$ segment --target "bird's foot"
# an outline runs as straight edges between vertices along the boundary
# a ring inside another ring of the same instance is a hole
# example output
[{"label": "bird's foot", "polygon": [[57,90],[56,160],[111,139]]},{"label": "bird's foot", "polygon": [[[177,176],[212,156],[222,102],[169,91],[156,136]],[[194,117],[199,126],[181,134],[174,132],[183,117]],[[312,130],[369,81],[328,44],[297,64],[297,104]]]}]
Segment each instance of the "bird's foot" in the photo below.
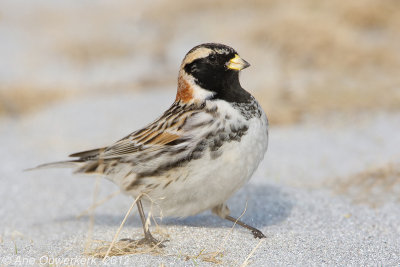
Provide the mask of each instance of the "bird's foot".
[{"label": "bird's foot", "polygon": [[255,238],[259,238],[259,239],[263,238],[267,238],[266,237],[261,231],[257,229],[252,229],[254,230],[251,230],[254,237]]},{"label": "bird's foot", "polygon": [[153,247],[163,248],[166,246],[162,243],[166,241],[160,241],[155,238],[151,235],[147,235],[142,239],[138,241],[138,244],[141,245],[147,245]]}]

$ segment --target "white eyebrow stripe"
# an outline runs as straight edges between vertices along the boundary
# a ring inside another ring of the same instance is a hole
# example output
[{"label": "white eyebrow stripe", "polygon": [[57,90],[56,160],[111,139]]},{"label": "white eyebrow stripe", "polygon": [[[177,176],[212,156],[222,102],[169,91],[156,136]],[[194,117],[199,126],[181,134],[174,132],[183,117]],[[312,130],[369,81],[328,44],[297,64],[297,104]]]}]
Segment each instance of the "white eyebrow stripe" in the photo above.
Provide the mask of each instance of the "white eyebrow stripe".
[{"label": "white eyebrow stripe", "polygon": [[182,63],[182,65],[190,64],[192,62],[196,59],[200,58],[204,58],[210,55],[213,51],[213,50],[208,48],[202,47],[195,50],[187,55],[186,56]]}]

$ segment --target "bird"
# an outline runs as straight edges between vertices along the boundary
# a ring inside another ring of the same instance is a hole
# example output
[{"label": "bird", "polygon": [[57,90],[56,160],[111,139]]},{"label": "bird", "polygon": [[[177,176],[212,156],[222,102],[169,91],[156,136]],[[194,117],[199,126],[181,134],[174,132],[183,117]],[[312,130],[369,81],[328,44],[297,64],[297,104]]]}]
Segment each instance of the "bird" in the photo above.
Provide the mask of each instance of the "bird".
[{"label": "bird", "polygon": [[264,234],[259,230],[231,216],[226,201],[249,180],[263,158],[268,146],[268,119],[261,106],[251,94],[241,87],[238,74],[250,65],[232,47],[219,43],[203,43],[192,48],[185,56],[180,66],[178,77],[176,98],[172,105],[157,119],[143,128],[135,131],[109,146],[71,154],[72,160],[49,163],[40,165],[36,168],[73,166],[75,173],[100,175],[116,184],[123,193],[138,199],[136,204],[143,226],[144,233],[143,244],[161,244],[154,238],[146,224],[145,208],[155,208],[163,216],[181,218],[195,215],[208,210],[220,217],[250,230],[255,238],[265,238]]}]

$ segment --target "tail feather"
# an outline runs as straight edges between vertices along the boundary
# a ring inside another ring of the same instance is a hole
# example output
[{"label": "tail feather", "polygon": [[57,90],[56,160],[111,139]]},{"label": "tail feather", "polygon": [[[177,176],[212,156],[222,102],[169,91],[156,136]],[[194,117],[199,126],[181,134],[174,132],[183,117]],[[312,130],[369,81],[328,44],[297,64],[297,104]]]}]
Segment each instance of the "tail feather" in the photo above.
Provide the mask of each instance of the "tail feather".
[{"label": "tail feather", "polygon": [[33,168],[28,168],[23,171],[28,171],[41,169],[52,168],[77,168],[76,173],[84,172],[85,173],[91,173],[98,172],[99,163],[96,160],[98,156],[105,148],[97,148],[99,149],[94,149],[76,153],[69,155],[69,157],[78,157],[78,159],[66,161],[53,162],[49,163],[42,164]]},{"label": "tail feather", "polygon": [[32,168],[25,169],[24,171],[29,171],[41,169],[54,168],[71,168],[80,166],[80,162],[75,160],[70,160],[72,161],[64,161],[54,162],[42,164]]}]

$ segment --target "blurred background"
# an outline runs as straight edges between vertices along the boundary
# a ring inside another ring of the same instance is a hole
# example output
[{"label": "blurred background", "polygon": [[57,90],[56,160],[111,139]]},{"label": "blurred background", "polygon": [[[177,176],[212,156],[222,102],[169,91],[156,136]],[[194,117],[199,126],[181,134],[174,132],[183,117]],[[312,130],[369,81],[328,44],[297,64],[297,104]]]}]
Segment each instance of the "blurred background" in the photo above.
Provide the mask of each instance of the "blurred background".
[{"label": "blurred background", "polygon": [[0,117],[20,117],[63,101],[103,94],[134,93],[138,91],[165,90],[175,91],[177,74],[180,63],[186,52],[195,45],[205,42],[221,42],[233,47],[253,66],[242,73],[242,85],[259,99],[273,124],[285,124],[297,122],[306,115],[319,116],[334,112],[355,113],[374,110],[394,111],[400,109],[400,3],[396,0],[339,0],[335,1],[305,0],[280,1],[276,0],[263,0],[241,1],[234,0],[176,1],[157,0],[145,1],[27,1],[1,0],[0,8]]},{"label": "blurred background", "polygon": [[[71,175],[71,170],[45,170],[26,172],[21,171],[42,163],[66,159],[70,153],[108,145],[153,120],[172,104],[176,92],[178,69],[185,54],[194,46],[206,42],[220,42],[231,46],[252,65],[241,73],[241,85],[257,98],[268,115],[271,125],[268,152],[250,182],[228,202],[233,214],[238,215],[249,199],[245,221],[265,231],[268,237],[256,259],[254,266],[271,265],[379,265],[398,266],[400,261],[400,67],[400,0],[204,0],[200,1],[134,0],[107,1],[103,0],[0,0],[0,197],[6,200],[0,207],[0,255],[27,255],[81,255],[84,241],[88,234],[89,217],[76,218],[97,200],[106,199],[117,187],[103,179],[97,188],[95,180]],[[194,248],[187,237],[197,232],[196,244],[210,248],[220,245],[210,236],[226,236],[217,217],[199,215],[182,223],[172,220],[166,227],[173,237],[167,246],[190,255],[201,255],[203,247]],[[131,203],[131,199],[121,194],[97,208],[93,234],[97,240],[111,240]],[[233,231],[224,260],[236,260],[223,266],[239,265],[254,246],[243,231]],[[143,233],[137,216],[125,226],[121,238]],[[174,259],[165,257],[166,266],[175,266]],[[144,254],[146,260],[155,259]]]}]

